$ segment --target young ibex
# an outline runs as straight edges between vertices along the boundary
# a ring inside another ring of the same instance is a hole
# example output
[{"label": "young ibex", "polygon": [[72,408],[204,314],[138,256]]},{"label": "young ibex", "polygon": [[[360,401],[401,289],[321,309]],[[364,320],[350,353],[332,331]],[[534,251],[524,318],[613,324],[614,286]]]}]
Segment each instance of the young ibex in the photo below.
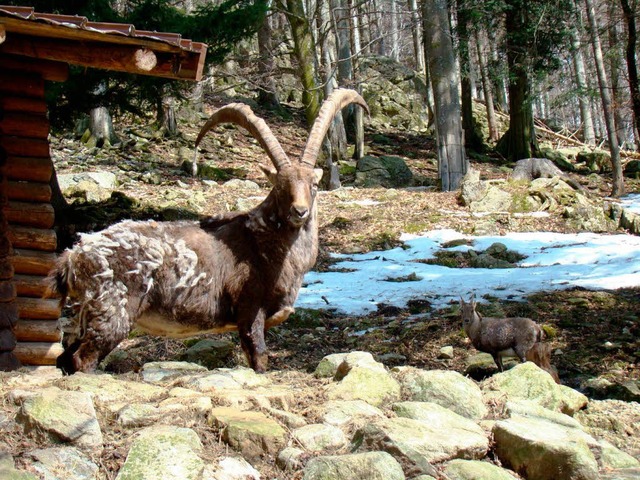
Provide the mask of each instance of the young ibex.
[{"label": "young ibex", "polygon": [[504,370],[502,360],[503,356],[517,356],[522,363],[529,359],[548,372],[551,367],[550,362],[550,348],[545,348],[541,342],[545,336],[542,328],[531,319],[520,317],[502,318],[482,317],[476,310],[476,303],[473,295],[468,304],[460,297],[460,308],[464,330],[477,350],[491,354],[500,371]]},{"label": "young ibex", "polygon": [[265,200],[250,211],[216,216],[199,222],[124,221],[97,233],[84,235],[76,246],[61,255],[49,277],[50,289],[70,301],[74,310],[73,327],[64,352],[57,358],[57,366],[67,373],[93,370],[106,355],[127,337],[134,325],[152,334],[180,338],[202,333],[217,333],[238,330],[241,345],[252,368],[259,373],[267,369],[266,329],[284,322],[292,312],[304,275],[315,264],[318,248],[318,228],[315,202],[319,177],[314,168],[323,139],[336,113],[352,102],[367,109],[364,99],[353,90],[337,89],[323,103],[298,162],[291,162],[268,126],[244,104],[230,104],[215,111],[197,136],[196,147],[207,132],[220,123],[231,122],[246,128],[265,150],[277,171],[269,173],[274,186]]}]

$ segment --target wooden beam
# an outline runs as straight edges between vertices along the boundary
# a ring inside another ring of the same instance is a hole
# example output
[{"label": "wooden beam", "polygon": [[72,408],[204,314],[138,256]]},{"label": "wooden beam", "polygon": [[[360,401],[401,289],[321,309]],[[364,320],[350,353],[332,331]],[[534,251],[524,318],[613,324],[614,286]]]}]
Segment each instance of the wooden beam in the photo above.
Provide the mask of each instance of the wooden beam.
[{"label": "wooden beam", "polygon": [[47,183],[20,181],[9,181],[7,184],[7,188],[6,193],[9,200],[27,201],[36,202],[50,202],[52,193],[51,186]]},{"label": "wooden beam", "polygon": [[62,339],[62,333],[59,328],[57,321],[47,320],[34,320],[22,319],[18,321],[14,330],[15,335],[18,342],[60,342]]},{"label": "wooden beam", "polygon": [[7,221],[11,224],[15,224],[28,226],[45,229],[49,229],[53,227],[55,220],[55,212],[53,206],[48,203],[33,203],[25,202],[11,201],[4,207],[4,211]]},{"label": "wooden beam", "polygon": [[13,279],[15,283],[18,297],[27,297],[42,298],[47,292],[47,288],[46,277],[38,275],[14,275]]},{"label": "wooden beam", "polygon": [[61,308],[59,299],[47,299],[37,298],[19,297],[15,300],[19,310],[19,318],[24,319],[55,320],[59,318],[61,314]]},{"label": "wooden beam", "polygon": [[33,250],[21,249],[16,248],[11,259],[16,274],[37,275],[47,276],[55,265],[56,259],[55,253],[51,252],[45,252]]},{"label": "wooden beam", "polygon": [[[46,38],[16,34],[8,35],[6,42],[0,46],[0,52],[4,53],[89,67],[116,71],[149,75],[177,79],[191,79],[197,67],[199,58],[194,58],[192,62],[185,62],[180,53],[154,52],[158,63],[150,70],[144,70],[138,67],[135,54],[144,56],[139,45],[122,45],[91,41],[81,42],[59,38]],[[183,68],[184,63],[188,64]]]},{"label": "wooden beam", "polygon": [[57,357],[65,351],[59,342],[17,342],[16,346],[13,352],[17,359],[24,365],[55,365]]},{"label": "wooden beam", "polygon": [[[38,74],[17,73],[13,71],[7,71],[3,69],[0,73],[0,92],[7,94],[11,94],[15,95],[40,98],[44,99],[44,80]],[[0,45],[1,50],[4,44]]]},{"label": "wooden beam", "polygon": [[[28,97],[20,97],[12,95],[10,96],[0,96],[0,111],[9,112],[21,112],[26,113],[41,114],[43,115],[47,113],[47,106],[44,99]],[[0,64],[3,60],[0,57]]]},{"label": "wooden beam", "polygon": [[24,138],[19,136],[0,136],[0,145],[5,151],[8,157],[7,160],[7,168],[11,157],[36,157],[47,158],[50,162],[49,144],[47,140],[41,139]]},{"label": "wooden beam", "polygon": [[0,55],[0,62],[6,70],[11,70],[21,72],[33,73],[40,76],[45,80],[59,82],[63,82],[67,80],[69,75],[69,65],[65,63],[42,60],[34,60],[30,58],[22,56],[6,55]]},{"label": "wooden beam", "polygon": [[39,182],[46,183],[50,182],[53,172],[53,164],[48,154],[48,143],[47,146],[47,153],[44,157],[14,156],[9,156],[6,161],[5,174],[9,180]]},{"label": "wooden beam", "polygon": [[57,247],[57,237],[56,232],[52,229],[43,229],[13,225],[9,225],[8,232],[8,236],[14,248],[28,249],[49,252],[54,252]]},{"label": "wooden beam", "polygon": [[0,135],[12,135],[31,138],[48,139],[49,131],[50,126],[49,121],[45,115],[13,112],[8,112],[0,117]]}]

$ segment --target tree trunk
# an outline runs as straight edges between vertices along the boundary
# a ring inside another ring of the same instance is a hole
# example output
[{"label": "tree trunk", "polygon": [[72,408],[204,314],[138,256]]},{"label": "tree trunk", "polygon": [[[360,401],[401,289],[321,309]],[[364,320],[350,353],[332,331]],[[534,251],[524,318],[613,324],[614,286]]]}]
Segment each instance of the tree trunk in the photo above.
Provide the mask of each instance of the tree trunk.
[{"label": "tree trunk", "polygon": [[[351,37],[353,58],[352,63],[353,79],[355,83],[355,87],[358,93],[362,94],[361,84],[358,80],[359,73],[358,66],[358,60],[362,50],[362,46],[360,32],[360,17],[357,5],[352,5],[350,0],[347,0],[347,5],[351,16],[352,24],[352,33]],[[353,140],[355,148],[353,158],[357,160],[361,159],[364,155],[364,113],[362,108],[355,108],[353,123],[354,131],[354,135]]]},{"label": "tree trunk", "polygon": [[508,112],[508,108],[507,89],[505,79],[504,66],[498,51],[498,41],[492,28],[486,29],[489,41],[488,44],[491,54],[491,66],[488,70],[494,84],[496,103],[499,109],[504,112]]},{"label": "tree trunk", "polygon": [[584,141],[587,145],[595,145],[595,135],[592,115],[591,114],[590,102],[588,96],[588,86],[586,78],[586,71],[579,38],[578,33],[576,29],[572,29],[571,34],[571,40],[573,52],[573,61],[575,72],[575,79],[578,92],[578,98]]},{"label": "tree trunk", "polygon": [[273,77],[274,67],[274,54],[272,48],[272,40],[271,15],[265,15],[263,23],[257,33],[259,55],[258,66],[259,79],[258,90],[258,103],[263,106],[269,109],[276,109],[280,106],[278,98],[275,81]]},{"label": "tree trunk", "polygon": [[458,91],[459,80],[457,74],[446,0],[424,0],[423,5],[423,17],[425,37],[425,49],[430,72],[435,102],[436,132],[438,153],[439,175],[442,191],[450,191],[457,189],[463,177],[467,173],[468,163],[464,150],[461,120],[460,101]]},{"label": "tree trunk", "polygon": [[488,74],[485,54],[486,46],[486,42],[483,31],[477,30],[475,36],[478,60],[482,81],[485,102],[486,108],[489,133],[489,140],[493,142],[497,141],[499,137],[498,129],[494,106],[494,102],[492,88],[492,84]]},{"label": "tree trunk", "polygon": [[608,4],[609,14],[608,37],[609,43],[609,49],[607,56],[610,75],[614,120],[616,128],[616,136],[618,141],[618,145],[623,145],[626,139],[625,130],[625,123],[623,113],[623,109],[624,101],[620,84],[621,76],[621,63],[622,53],[620,47],[620,42],[617,23],[613,21],[615,14],[615,5],[613,1]]},{"label": "tree trunk", "polygon": [[498,143],[496,148],[504,156],[512,161],[529,158],[537,154],[538,149],[533,122],[533,117],[531,93],[531,83],[528,62],[522,52],[526,51],[526,45],[519,45],[515,39],[521,37],[520,32],[525,30],[524,19],[526,15],[521,9],[527,8],[523,5],[519,4],[507,10],[505,26],[509,43],[507,47],[507,60],[510,76],[508,88],[509,96],[509,111],[510,125],[508,130]]},{"label": "tree trunk", "polygon": [[112,145],[119,142],[119,140],[115,134],[111,117],[107,107],[97,107],[92,109],[89,114],[89,128],[91,135],[95,140],[95,145],[100,148],[104,146]]},{"label": "tree trunk", "polygon": [[636,146],[640,151],[640,87],[638,69],[636,60],[637,30],[635,17],[636,13],[636,3],[635,1],[633,10],[628,0],[621,0],[622,8],[626,23],[627,35],[627,42],[625,52],[628,74],[628,80],[630,91],[631,101],[634,119]]},{"label": "tree trunk", "polygon": [[158,107],[158,126],[165,136],[171,137],[175,137],[179,134],[177,124],[175,109],[176,100],[171,94],[164,94],[160,100],[160,104]]},{"label": "tree trunk", "polygon": [[483,140],[475,124],[473,116],[473,101],[471,77],[471,63],[469,49],[469,10],[465,6],[463,0],[457,0],[458,38],[458,47],[461,77],[461,96],[462,118],[462,126],[464,134],[465,147],[473,150],[477,152],[482,152],[484,148]]},{"label": "tree trunk", "polygon": [[302,0],[286,0],[286,5],[285,14],[289,22],[294,43],[294,54],[298,64],[298,74],[302,84],[303,90],[302,99],[305,110],[305,115],[308,126],[312,125],[319,111],[321,100],[321,95],[316,76],[316,69],[315,46],[309,22],[304,10],[304,6]]},{"label": "tree trunk", "polygon": [[411,26],[415,60],[415,67],[416,71],[423,73],[425,69],[425,62],[424,58],[422,26],[420,21],[420,17],[417,5],[417,0],[408,0],[412,24]]},{"label": "tree trunk", "polygon": [[609,89],[598,31],[598,26],[592,2],[591,0],[585,0],[587,15],[590,27],[591,42],[592,44],[602,102],[602,107],[605,119],[610,151],[613,174],[612,183],[613,183],[612,196],[617,197],[621,196],[624,192],[624,181],[620,157],[619,147],[615,130],[615,126]]},{"label": "tree trunk", "polygon": [[394,61],[398,62],[400,58],[399,51],[400,53],[399,34],[399,27],[397,5],[396,0],[388,0],[390,4],[390,12],[391,34],[390,36],[391,40],[390,50],[389,55]]}]

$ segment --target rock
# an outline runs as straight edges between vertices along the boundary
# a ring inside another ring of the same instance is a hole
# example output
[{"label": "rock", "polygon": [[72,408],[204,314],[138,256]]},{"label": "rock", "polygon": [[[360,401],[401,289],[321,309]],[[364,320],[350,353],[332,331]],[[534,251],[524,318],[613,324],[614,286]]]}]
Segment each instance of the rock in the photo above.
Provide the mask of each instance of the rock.
[{"label": "rock", "polygon": [[585,163],[586,167],[592,172],[596,173],[611,172],[611,164],[610,153],[601,150],[591,152],[585,151],[579,152],[576,156],[576,161],[579,163]]},{"label": "rock", "polygon": [[495,375],[482,382],[482,391],[487,401],[495,401],[499,403],[516,399],[532,400],[543,407],[572,415],[588,404],[588,400],[586,396],[568,387],[556,383],[549,373],[541,369],[531,362],[526,362],[517,365],[509,370]]},{"label": "rock", "polygon": [[534,401],[525,399],[508,401],[505,406],[505,410],[508,416],[518,416],[542,419],[548,421],[567,427],[579,429],[583,429],[582,425],[574,418],[562,413],[542,407]]},{"label": "rock", "polygon": [[141,431],[131,446],[126,459],[119,471],[116,480],[127,480],[131,479],[140,480],[200,480],[206,463],[199,457],[202,447],[199,437],[194,430],[167,426],[154,426]]},{"label": "rock", "polygon": [[469,460],[455,459],[445,464],[444,472],[449,480],[483,480],[487,479],[494,480],[516,480],[518,479],[505,469],[499,467],[488,462],[473,460]]},{"label": "rock", "polygon": [[[492,375],[498,371],[497,365],[490,354],[481,352],[467,356],[466,362],[465,374],[476,380],[480,380]],[[519,363],[519,359],[515,357],[503,357],[503,364],[506,371]]]},{"label": "rock", "polygon": [[78,372],[71,376],[65,377],[56,383],[61,388],[89,393],[98,401],[112,411],[115,412],[135,399],[139,402],[150,402],[165,395],[165,390],[161,387],[140,382],[119,379],[107,374],[97,375]]},{"label": "rock", "polygon": [[226,339],[204,339],[199,341],[185,352],[183,356],[183,360],[203,366],[209,369],[223,367],[229,360],[235,348],[234,342]]},{"label": "rock", "polygon": [[511,210],[513,202],[512,195],[496,186],[489,184],[486,189],[484,196],[480,199],[473,202],[469,205],[470,211],[477,213],[487,213],[508,212]]},{"label": "rock", "polygon": [[265,454],[275,455],[280,447],[284,445],[286,437],[286,431],[276,422],[260,412],[250,411],[243,411],[228,407],[215,407],[211,412],[209,422],[222,430],[222,439],[249,460],[256,459]]},{"label": "rock", "polygon": [[213,480],[260,480],[260,473],[245,460],[243,458],[225,457],[218,462],[212,475],[209,476],[203,475],[203,480],[210,478]]},{"label": "rock", "polygon": [[142,377],[144,381],[152,383],[161,383],[167,380],[172,380],[178,377],[182,377],[186,374],[190,374],[207,371],[205,367],[194,363],[169,361],[170,362],[149,362],[142,366]]},{"label": "rock", "polygon": [[[90,448],[102,448],[103,440],[101,429],[98,423],[92,399],[89,393],[64,391],[54,387],[49,387],[23,399],[17,420],[25,427],[25,432],[34,434],[44,440],[49,440],[55,443],[70,443],[76,446]],[[68,414],[73,411],[73,415]]]},{"label": "rock", "polygon": [[[87,458],[82,452],[75,448],[71,447],[54,448],[40,449],[29,452],[28,456],[34,459],[32,466],[34,470],[48,480],[94,480],[97,476],[99,470],[98,466]],[[3,478],[0,472],[0,478]]]},{"label": "rock", "polygon": [[264,409],[268,414],[290,429],[295,429],[307,425],[307,421],[303,416],[289,412],[270,407],[271,406],[265,406]]},{"label": "rock", "polygon": [[434,402],[462,416],[473,419],[481,419],[488,413],[482,398],[482,392],[476,383],[455,371],[435,370],[428,371],[410,367],[397,367],[392,371],[397,381],[401,384],[403,396],[413,401]]},{"label": "rock", "polygon": [[[391,402],[400,398],[400,386],[396,380],[381,365],[375,362],[368,365],[358,365],[351,368],[345,367],[348,373],[339,382],[328,385],[326,391],[327,398],[331,400],[363,400],[375,406],[379,406],[386,402]],[[348,365],[343,362],[339,368],[336,375],[340,377],[342,365]]]},{"label": "rock", "polygon": [[640,178],[640,160],[631,160],[624,166],[624,175],[628,177],[636,179]]},{"label": "rock", "polygon": [[482,458],[489,448],[487,436],[480,426],[471,420],[437,404],[429,402],[401,402],[393,405],[393,410],[399,417],[412,419],[420,421],[432,431],[432,452],[429,458],[430,462],[438,462],[444,459],[457,458]]},{"label": "rock", "polygon": [[600,446],[600,462],[605,469],[622,469],[631,468],[640,469],[640,461],[628,454],[624,452],[605,440],[599,440],[598,442]]},{"label": "rock", "polygon": [[322,409],[323,413],[321,415],[322,421],[330,425],[341,426],[353,423],[360,423],[370,421],[376,418],[384,418],[384,413],[379,409],[362,400],[354,400],[350,401],[330,401],[326,403]]},{"label": "rock", "polygon": [[404,480],[405,476],[401,466],[392,456],[385,452],[367,452],[355,454],[336,456],[322,456],[311,459],[304,470],[303,480],[360,480],[364,479],[371,480]]},{"label": "rock", "polygon": [[[434,432],[426,423],[408,418],[389,418],[379,421],[372,422],[363,426],[355,432],[352,443],[355,451],[385,451],[392,455],[402,465],[406,475],[411,477],[416,475],[425,474],[438,476],[431,462],[443,461],[456,456],[450,457],[450,452],[444,452],[439,445],[434,445]],[[437,436],[439,437],[446,432],[441,432]]]},{"label": "rock", "polygon": [[453,346],[445,346],[440,349],[438,356],[439,359],[453,359],[454,357],[454,351]]},{"label": "rock", "polygon": [[287,447],[280,451],[276,460],[276,464],[283,470],[288,471],[297,470],[303,466],[303,459],[305,454],[304,450],[294,447]]},{"label": "rock", "polygon": [[590,448],[597,446],[596,441],[582,430],[566,427],[545,420],[515,416],[509,419],[496,422],[493,428],[493,432],[496,452],[502,463],[519,473],[526,475],[527,480],[585,480],[598,479],[598,464],[594,455]]},{"label": "rock", "polygon": [[321,378],[332,378],[335,376],[339,366],[340,366],[348,354],[349,353],[337,353],[325,356],[318,364],[314,372],[314,376]]},{"label": "rock", "polygon": [[586,408],[576,413],[575,417],[584,427],[591,434],[607,441],[619,448],[632,448],[640,454],[640,443],[630,444],[630,439],[640,439],[640,403],[634,402],[625,402],[617,400],[591,400]]},{"label": "rock", "polygon": [[316,424],[311,424],[296,429],[291,432],[294,439],[304,448],[308,451],[317,452],[329,449],[339,449],[343,447],[347,444],[347,440],[342,430],[332,425]]},{"label": "rock", "polygon": [[412,182],[413,178],[413,174],[402,158],[393,156],[384,156],[378,157],[370,156],[366,156],[357,161],[356,172],[356,178],[355,185],[363,187],[375,187],[396,188],[409,186]]},{"label": "rock", "polygon": [[15,467],[14,461],[12,457],[8,452],[0,451],[0,478],[4,480],[37,480],[37,478],[34,474],[27,472],[17,470]]},{"label": "rock", "polygon": [[481,200],[485,195],[488,188],[488,183],[480,180],[480,172],[470,167],[461,182],[461,189],[460,200],[464,206],[469,206],[474,202]]}]

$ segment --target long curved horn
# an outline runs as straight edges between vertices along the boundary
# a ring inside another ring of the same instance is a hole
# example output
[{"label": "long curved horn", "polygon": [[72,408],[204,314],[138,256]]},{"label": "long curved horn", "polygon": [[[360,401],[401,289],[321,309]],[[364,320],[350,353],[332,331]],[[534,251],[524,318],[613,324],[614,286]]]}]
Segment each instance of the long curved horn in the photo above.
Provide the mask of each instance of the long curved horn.
[{"label": "long curved horn", "polygon": [[196,149],[200,142],[207,132],[219,124],[224,123],[233,123],[243,127],[250,132],[253,137],[257,140],[270,158],[275,167],[278,171],[284,166],[290,164],[290,160],[273,133],[264,120],[254,114],[250,107],[241,103],[232,103],[220,108],[213,113],[201,130],[195,142]]},{"label": "long curved horn", "polygon": [[323,103],[310,132],[306,145],[300,158],[300,162],[308,165],[314,167],[324,138],[330,126],[334,116],[343,108],[352,103],[360,105],[368,114],[369,110],[365,101],[355,90],[347,89],[336,89],[331,94]]}]

